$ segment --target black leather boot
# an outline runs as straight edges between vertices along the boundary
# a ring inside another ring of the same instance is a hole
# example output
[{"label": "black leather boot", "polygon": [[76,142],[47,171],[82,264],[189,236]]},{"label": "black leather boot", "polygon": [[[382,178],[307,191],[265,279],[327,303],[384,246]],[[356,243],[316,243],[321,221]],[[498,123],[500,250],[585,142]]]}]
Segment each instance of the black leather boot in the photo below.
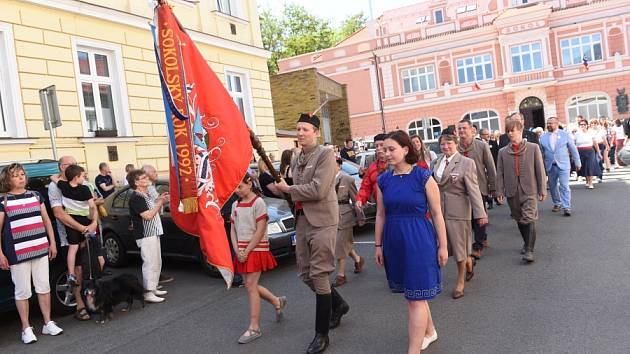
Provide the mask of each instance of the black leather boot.
[{"label": "black leather boot", "polygon": [[526,253],[527,247],[527,243],[528,231],[527,224],[517,223],[517,224],[523,240],[523,246],[520,253],[523,255]]},{"label": "black leather boot", "polygon": [[536,232],[535,223],[534,223],[527,224],[528,228],[527,227],[528,233],[526,248],[527,248],[525,253],[523,257],[523,259],[529,263],[534,262],[534,247],[536,239]]},{"label": "black leather boot", "polygon": [[316,294],[316,333],[314,338],[307,349],[307,354],[314,354],[323,353],[327,348],[329,344],[328,331],[329,333],[329,324],[331,316],[332,306],[332,294]]},{"label": "black leather boot", "polygon": [[336,288],[332,288],[331,294],[332,298],[332,313],[329,325],[329,329],[334,329],[340,325],[341,317],[349,312],[349,306],[347,303],[335,289]]}]

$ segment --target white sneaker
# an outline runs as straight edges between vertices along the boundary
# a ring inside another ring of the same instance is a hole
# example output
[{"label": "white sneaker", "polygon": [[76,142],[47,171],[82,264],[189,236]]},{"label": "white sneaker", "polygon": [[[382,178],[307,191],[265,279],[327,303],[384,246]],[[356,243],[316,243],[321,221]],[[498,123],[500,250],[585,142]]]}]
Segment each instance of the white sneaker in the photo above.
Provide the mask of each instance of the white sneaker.
[{"label": "white sneaker", "polygon": [[162,296],[167,294],[169,293],[165,290],[155,290],[153,293],[158,296]]},{"label": "white sneaker", "polygon": [[21,338],[24,344],[28,344],[33,343],[37,341],[37,339],[33,332],[33,327],[29,327],[25,329],[22,332]]},{"label": "white sneaker", "polygon": [[434,331],[433,335],[432,335],[429,337],[424,337],[421,349],[423,351],[428,348],[431,343],[435,342],[438,338],[437,331]]},{"label": "white sneaker", "polygon": [[149,293],[145,293],[144,298],[145,301],[151,303],[160,303],[164,301],[166,299],[157,296],[152,292],[147,292]]},{"label": "white sneaker", "polygon": [[42,330],[42,334],[55,336],[60,334],[63,333],[63,329],[57,326],[55,322],[51,320],[43,326]]}]

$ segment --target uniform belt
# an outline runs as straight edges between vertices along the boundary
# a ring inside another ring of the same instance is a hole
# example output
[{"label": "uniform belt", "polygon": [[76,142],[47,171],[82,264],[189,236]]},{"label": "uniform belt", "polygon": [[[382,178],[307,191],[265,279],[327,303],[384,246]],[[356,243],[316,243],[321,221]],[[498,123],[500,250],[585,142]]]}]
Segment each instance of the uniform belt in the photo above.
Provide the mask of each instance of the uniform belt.
[{"label": "uniform belt", "polygon": [[338,201],[339,206],[340,205],[345,204],[350,204],[350,201],[348,200],[344,201]]}]

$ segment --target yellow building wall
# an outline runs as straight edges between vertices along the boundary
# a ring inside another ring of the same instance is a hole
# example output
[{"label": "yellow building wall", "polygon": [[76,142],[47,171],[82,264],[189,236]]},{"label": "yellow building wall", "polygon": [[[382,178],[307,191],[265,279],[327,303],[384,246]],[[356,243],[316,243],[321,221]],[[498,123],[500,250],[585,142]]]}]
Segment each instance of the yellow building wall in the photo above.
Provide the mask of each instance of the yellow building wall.
[{"label": "yellow building wall", "polygon": [[[96,176],[99,162],[108,162],[117,179],[123,178],[125,164],[132,163],[138,166],[151,163],[162,173],[168,170],[168,153],[164,112],[151,34],[148,23],[146,30],[105,20],[32,4],[24,1],[0,0],[0,22],[12,24],[25,122],[29,138],[36,138],[36,143],[0,144],[0,160],[7,161],[46,158],[53,158],[48,132],[43,127],[38,90],[51,85],[56,85],[59,108],[63,126],[55,129],[59,156],[70,154],[87,167],[89,175]],[[133,138],[113,139],[101,143],[97,138],[83,138],[83,126],[85,122],[81,115],[74,65],[75,55],[72,51],[71,42],[72,37],[101,41],[121,47]],[[267,151],[278,152],[266,58],[197,42],[199,49],[219,78],[225,83],[224,70],[226,65],[248,73],[257,133]],[[260,39],[255,1],[244,1],[247,14],[253,14],[253,18],[247,26],[256,28],[241,36],[238,42],[258,46]],[[174,6],[175,13],[186,26],[202,28],[201,16],[195,16],[190,6],[171,1]],[[145,1],[133,1],[118,0],[107,4],[127,12],[134,11],[150,16],[151,12]],[[118,146],[118,162],[109,162],[107,154],[107,146]],[[214,14],[219,20],[214,23],[216,33],[225,16]],[[202,27],[212,29],[208,22]],[[94,3],[103,3],[98,1],[87,1]]]}]

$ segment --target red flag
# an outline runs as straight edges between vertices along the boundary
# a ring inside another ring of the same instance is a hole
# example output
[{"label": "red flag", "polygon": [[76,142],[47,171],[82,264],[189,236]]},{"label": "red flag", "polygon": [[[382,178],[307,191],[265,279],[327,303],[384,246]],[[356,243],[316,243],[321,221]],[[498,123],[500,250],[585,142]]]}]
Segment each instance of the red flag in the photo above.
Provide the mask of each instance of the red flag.
[{"label": "red flag", "polygon": [[156,7],[154,34],[157,60],[162,86],[170,144],[170,173],[171,215],[177,226],[189,234],[200,237],[200,245],[209,263],[218,268],[229,287],[233,278],[233,266],[230,249],[220,210],[238,186],[248,168],[252,150],[247,125],[231,97],[174,15],[170,6],[163,3]]}]

